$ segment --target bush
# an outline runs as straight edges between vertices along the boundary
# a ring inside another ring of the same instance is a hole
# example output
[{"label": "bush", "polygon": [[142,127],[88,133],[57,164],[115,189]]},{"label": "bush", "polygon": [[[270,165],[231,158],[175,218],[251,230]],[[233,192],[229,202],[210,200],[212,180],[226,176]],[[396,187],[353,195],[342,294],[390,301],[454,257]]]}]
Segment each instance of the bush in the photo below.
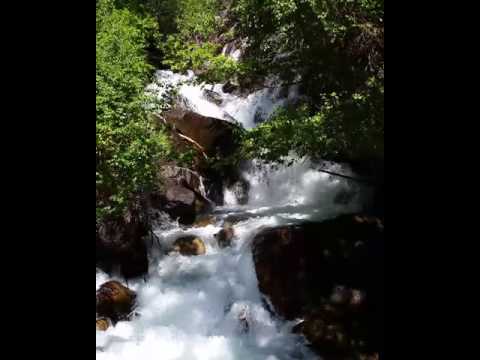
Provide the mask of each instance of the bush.
[{"label": "bush", "polygon": [[107,215],[115,215],[124,210],[135,193],[151,186],[155,175],[155,163],[170,150],[167,138],[163,132],[155,129],[148,115],[148,105],[154,101],[145,95],[144,88],[149,79],[152,70],[145,60],[146,37],[157,28],[152,18],[137,15],[126,8],[117,9],[112,0],[98,0],[97,6],[96,49],[96,208],[97,220]]}]

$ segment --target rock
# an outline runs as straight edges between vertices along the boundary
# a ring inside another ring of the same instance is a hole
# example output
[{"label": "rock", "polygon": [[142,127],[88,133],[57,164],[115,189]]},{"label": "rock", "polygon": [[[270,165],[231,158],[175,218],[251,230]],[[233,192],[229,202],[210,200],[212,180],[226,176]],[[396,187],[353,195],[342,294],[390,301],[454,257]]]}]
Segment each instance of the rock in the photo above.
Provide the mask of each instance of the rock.
[{"label": "rock", "polygon": [[220,206],[224,205],[224,193],[223,189],[225,184],[223,183],[224,179],[222,178],[221,174],[211,169],[206,170],[208,176],[205,180],[206,191],[208,198],[212,200],[215,204]]},{"label": "rock", "polygon": [[193,256],[204,255],[206,252],[206,248],[204,242],[199,238],[195,236],[188,236],[177,239],[173,245],[173,250],[185,256]]},{"label": "rock", "polygon": [[216,239],[219,246],[219,247],[224,248],[231,245],[232,239],[233,239],[235,235],[233,225],[227,222],[226,222],[223,227],[224,228],[214,235]]},{"label": "rock", "polygon": [[295,332],[301,331],[309,341],[313,345],[321,350],[322,359],[342,359],[349,358],[349,348],[351,344],[347,335],[345,327],[338,323],[333,323],[320,317],[318,318],[309,318],[296,328]]},{"label": "rock", "polygon": [[216,220],[217,219],[213,216],[208,216],[196,220],[193,225],[195,227],[204,227],[215,224]]},{"label": "rock", "polygon": [[163,179],[169,179],[173,180],[177,183],[203,196],[205,196],[202,189],[203,185],[202,177],[196,172],[187,168],[170,165],[165,165],[160,169],[160,174]]},{"label": "rock", "polygon": [[229,81],[225,83],[222,88],[222,91],[229,94],[234,92],[235,91],[239,88],[239,86],[232,83],[232,82]]},{"label": "rock", "polygon": [[162,210],[169,214],[170,218],[177,219],[182,224],[189,225],[194,222],[197,215],[207,210],[211,206],[208,203],[192,190],[167,180],[165,186],[166,190],[163,192],[155,193],[150,195],[152,206]]},{"label": "rock", "polygon": [[383,342],[383,260],[384,254],[383,223],[375,218],[362,215],[345,215],[328,221],[281,227],[264,230],[253,239],[254,263],[261,292],[267,296],[277,313],[288,319],[301,318],[305,321],[295,329],[303,333],[316,351],[326,360],[335,359],[358,359],[361,354],[380,352]]},{"label": "rock", "polygon": [[97,316],[109,318],[115,323],[121,320],[128,320],[135,306],[136,293],[123,285],[117,281],[110,281],[103,284],[96,293],[96,310]]},{"label": "rock", "polygon": [[233,225],[234,225],[240,222],[245,221],[258,216],[259,215],[254,214],[244,213],[230,213],[225,217],[225,221],[230,223]]},{"label": "rock", "polygon": [[142,214],[142,209],[136,208],[130,208],[122,217],[107,219],[97,224],[96,231],[96,263],[103,270],[109,272],[118,266],[122,275],[126,278],[131,278],[140,276],[148,272],[148,264],[147,251],[144,239],[148,234],[149,226],[148,222]]},{"label": "rock", "polygon": [[177,107],[165,113],[165,118],[167,123],[174,127],[177,131],[193,140],[197,143],[204,149],[205,153],[211,156],[217,154],[223,156],[227,156],[235,151],[236,143],[234,136],[234,131],[236,127],[234,124],[220,119],[204,116],[189,110],[185,110]]},{"label": "rock", "polygon": [[99,331],[105,331],[110,327],[110,323],[107,318],[99,318],[101,319],[96,319],[96,330]]},{"label": "rock", "polygon": [[235,182],[231,187],[231,189],[235,195],[236,201],[237,199],[238,204],[242,205],[246,205],[248,203],[249,197],[250,184],[244,179],[240,179]]},{"label": "rock", "polygon": [[172,184],[167,186],[165,197],[165,202],[163,209],[174,219],[178,219],[180,223],[185,224],[190,224],[194,221],[196,214],[196,209],[195,202],[196,200],[195,193],[189,189],[179,185]]},{"label": "rock", "polygon": [[222,96],[218,93],[212,90],[204,89],[203,92],[204,95],[207,100],[220,106],[222,104],[223,100]]},{"label": "rock", "polygon": [[193,223],[199,214],[209,211],[212,206],[211,202],[206,198],[202,179],[199,174],[191,170],[174,166],[164,166],[160,174],[163,179],[163,184],[161,184],[161,190],[154,192],[150,195],[150,207],[161,210],[167,213],[171,218],[176,219],[182,224],[189,225]]}]

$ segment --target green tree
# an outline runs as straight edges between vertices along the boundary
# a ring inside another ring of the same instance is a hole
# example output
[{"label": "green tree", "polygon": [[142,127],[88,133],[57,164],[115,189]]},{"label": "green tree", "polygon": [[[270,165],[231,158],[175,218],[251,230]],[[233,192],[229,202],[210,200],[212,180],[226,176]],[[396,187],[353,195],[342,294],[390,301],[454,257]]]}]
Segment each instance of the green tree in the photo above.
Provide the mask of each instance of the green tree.
[{"label": "green tree", "polygon": [[278,112],[271,120],[248,134],[245,143],[245,155],[259,156],[271,161],[285,155],[287,149],[302,154],[347,161],[367,159],[383,159],[384,119],[384,0],[234,0],[233,17],[239,19],[238,34],[249,41],[243,61],[251,63],[257,77],[276,75],[286,83],[298,83],[302,92],[309,100],[304,108]]},{"label": "green tree", "polygon": [[145,51],[146,40],[150,33],[156,31],[156,25],[152,18],[139,16],[126,8],[117,9],[113,0],[98,0],[97,4],[96,43],[96,206],[97,220],[106,215],[115,215],[125,209],[134,194],[147,188],[151,185],[155,175],[155,162],[168,153],[168,141],[164,133],[154,127],[149,117],[149,104],[153,104],[153,99],[147,97],[144,90],[152,70],[146,61]]}]

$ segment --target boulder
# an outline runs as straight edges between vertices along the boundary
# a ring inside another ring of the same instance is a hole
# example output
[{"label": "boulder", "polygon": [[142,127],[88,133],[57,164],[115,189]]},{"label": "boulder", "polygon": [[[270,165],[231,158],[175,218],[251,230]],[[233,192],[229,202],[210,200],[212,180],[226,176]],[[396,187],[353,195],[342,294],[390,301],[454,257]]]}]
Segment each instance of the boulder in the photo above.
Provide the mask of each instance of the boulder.
[{"label": "boulder", "polygon": [[206,212],[210,210],[212,206],[211,201],[207,198],[205,193],[202,179],[199,174],[189,169],[173,166],[164,166],[161,171],[161,177],[164,181],[161,185],[161,190],[154,192],[150,195],[150,207],[164,211],[172,218],[177,219],[181,224],[188,225],[193,223],[198,215]]},{"label": "boulder", "polygon": [[230,81],[228,81],[223,85],[222,90],[223,92],[228,93],[232,93],[239,88],[239,85],[234,83]]},{"label": "boulder", "polygon": [[96,319],[96,330],[99,331],[105,331],[110,327],[110,323],[107,318],[98,318],[100,319]]},{"label": "boulder", "polygon": [[207,100],[217,105],[221,105],[223,101],[222,95],[212,90],[206,89],[204,89],[203,92],[204,95]]},{"label": "boulder", "polygon": [[206,248],[204,242],[199,238],[195,236],[186,236],[178,239],[174,242],[173,246],[173,250],[185,256],[193,256],[204,255],[206,252]]},{"label": "boulder", "polygon": [[[117,281],[108,281],[102,285],[96,293],[96,312],[97,316],[110,319],[114,323],[115,323],[121,320],[128,320],[135,306],[136,293],[123,285]],[[103,327],[105,326],[105,322],[101,322],[99,326]],[[98,320],[97,322],[97,328],[99,325]]]},{"label": "boulder", "polygon": [[195,112],[177,107],[165,113],[164,117],[167,123],[173,127],[177,131],[181,134],[193,140],[202,147],[203,151],[208,155],[212,156],[217,154],[223,156],[233,153],[236,145],[234,131],[236,127],[233,123],[223,120],[215,118],[203,116]]},{"label": "boulder", "polygon": [[213,235],[215,237],[220,248],[224,248],[230,246],[233,238],[235,237],[234,229],[231,223],[225,222],[222,229],[217,233]]},{"label": "boulder", "polygon": [[250,184],[244,179],[243,178],[236,181],[231,185],[230,189],[232,190],[239,205],[245,205],[248,203],[249,197]]},{"label": "boulder", "polygon": [[216,219],[215,216],[214,216],[208,215],[210,216],[201,217],[196,220],[193,225],[195,227],[205,227],[210,225],[214,225],[216,223]]},{"label": "boulder", "polygon": [[324,359],[349,359],[380,352],[383,344],[383,259],[384,255],[383,224],[379,219],[361,215],[347,215],[318,223],[308,223],[267,229],[258,234],[253,241],[254,263],[261,292],[266,295],[277,313],[287,319],[305,319],[296,329],[304,334],[311,344]]},{"label": "boulder", "polygon": [[163,179],[170,179],[174,180],[178,184],[180,184],[185,187],[201,195],[202,196],[206,196],[203,192],[203,181],[201,176],[196,172],[187,168],[177,166],[173,165],[165,165],[160,169],[160,174]]},{"label": "boulder", "polygon": [[149,230],[149,226],[148,222],[142,214],[142,210],[138,208],[130,208],[120,217],[105,219],[96,225],[96,262],[99,267],[108,272],[112,271],[114,268],[119,267],[121,274],[126,278],[131,278],[140,276],[148,272],[148,265],[147,250],[144,239],[148,234]]}]

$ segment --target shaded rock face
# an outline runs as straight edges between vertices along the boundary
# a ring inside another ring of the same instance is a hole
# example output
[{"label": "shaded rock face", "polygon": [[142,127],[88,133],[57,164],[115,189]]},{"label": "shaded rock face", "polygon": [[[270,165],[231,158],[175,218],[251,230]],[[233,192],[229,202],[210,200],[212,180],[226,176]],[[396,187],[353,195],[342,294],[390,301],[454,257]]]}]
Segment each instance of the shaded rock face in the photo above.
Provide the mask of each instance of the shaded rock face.
[{"label": "shaded rock face", "polygon": [[172,166],[165,166],[162,170],[162,176],[165,180],[162,186],[163,190],[150,194],[150,204],[153,208],[160,209],[169,214],[171,218],[178,219],[181,224],[188,225],[192,224],[198,215],[211,209],[212,203],[204,196],[201,177],[195,172],[188,169]]},{"label": "shaded rock face", "polygon": [[383,293],[383,260],[384,254],[383,231],[383,223],[377,219],[365,216],[348,215],[319,223],[308,223],[296,226],[286,226],[265,230],[255,237],[253,244],[255,266],[261,292],[267,296],[278,313],[288,319],[303,318],[304,322],[297,326],[296,330],[303,333],[317,352],[325,359],[359,359],[382,351],[384,306]]},{"label": "shaded rock face", "polygon": [[162,166],[161,173],[162,178],[171,179],[175,180],[179,184],[199,194],[202,194],[202,180],[200,175],[196,172],[186,168],[170,165]]},{"label": "shaded rock face", "polygon": [[228,93],[233,93],[239,88],[238,84],[234,84],[233,82],[229,81],[225,83],[222,88],[223,92]]},{"label": "shaded rock face", "polygon": [[[249,199],[250,185],[249,181],[247,181],[242,172],[248,169],[247,167],[243,167],[243,163],[239,168],[229,171],[221,177],[223,180],[223,188],[221,190],[226,189],[234,195],[237,204],[242,205],[248,204]],[[221,195],[224,195],[223,190]]]},{"label": "shaded rock face", "polygon": [[230,187],[233,191],[237,200],[238,204],[243,205],[247,204],[249,199],[249,195],[250,185],[245,179],[239,179]]},{"label": "shaded rock face", "polygon": [[145,244],[144,237],[148,235],[149,229],[149,224],[143,217],[140,209],[130,209],[122,217],[113,219],[108,219],[97,225],[96,230],[96,262],[99,267],[110,273],[114,268],[119,267],[121,274],[126,278],[131,278],[140,276],[148,272],[148,266],[147,249]]},{"label": "shaded rock face", "polygon": [[179,108],[175,108],[164,115],[166,122],[175,128],[179,132],[197,142],[204,150],[208,155],[212,155],[216,154],[224,156],[230,154],[234,151],[235,147],[234,131],[235,125],[229,122],[219,119],[203,116],[192,111],[186,110]]},{"label": "shaded rock face", "polygon": [[[111,320],[114,324],[119,321],[124,320],[128,320],[134,308],[135,304],[136,296],[135,292],[124,286],[120,283],[116,281],[110,281],[103,284],[96,293],[96,313],[98,317],[107,318]],[[105,320],[97,320],[97,328],[108,328],[108,321],[104,319]]]},{"label": "shaded rock face", "polygon": [[194,192],[189,189],[174,183],[167,183],[165,193],[156,193],[151,195],[151,200],[153,207],[161,209],[167,213],[173,219],[177,219],[182,224],[190,224],[195,221],[196,213],[196,197]]},{"label": "shaded rock face", "polygon": [[[177,102],[177,106],[171,110],[163,114],[163,118],[157,121],[165,121],[171,130],[170,134],[177,148],[194,149],[196,152],[194,169],[204,177],[205,195],[217,205],[223,205],[223,201],[224,197],[223,190],[225,186],[238,180],[238,170],[236,165],[225,162],[216,162],[215,166],[211,166],[211,162],[206,160],[214,157],[225,158],[233,154],[238,146],[238,142],[239,138],[238,133],[242,128],[230,121],[209,117],[203,116],[188,109],[188,106]],[[210,96],[216,96],[211,92],[209,92]]]},{"label": "shaded rock face", "polygon": [[204,255],[206,252],[206,248],[204,242],[199,238],[195,236],[188,236],[177,239],[173,245],[173,250],[185,256],[193,256]]},{"label": "shaded rock face", "polygon": [[217,205],[224,205],[224,180],[225,176],[222,172],[216,171],[212,169],[205,169],[204,172],[206,176],[205,181],[206,192],[209,199],[213,201]]}]

